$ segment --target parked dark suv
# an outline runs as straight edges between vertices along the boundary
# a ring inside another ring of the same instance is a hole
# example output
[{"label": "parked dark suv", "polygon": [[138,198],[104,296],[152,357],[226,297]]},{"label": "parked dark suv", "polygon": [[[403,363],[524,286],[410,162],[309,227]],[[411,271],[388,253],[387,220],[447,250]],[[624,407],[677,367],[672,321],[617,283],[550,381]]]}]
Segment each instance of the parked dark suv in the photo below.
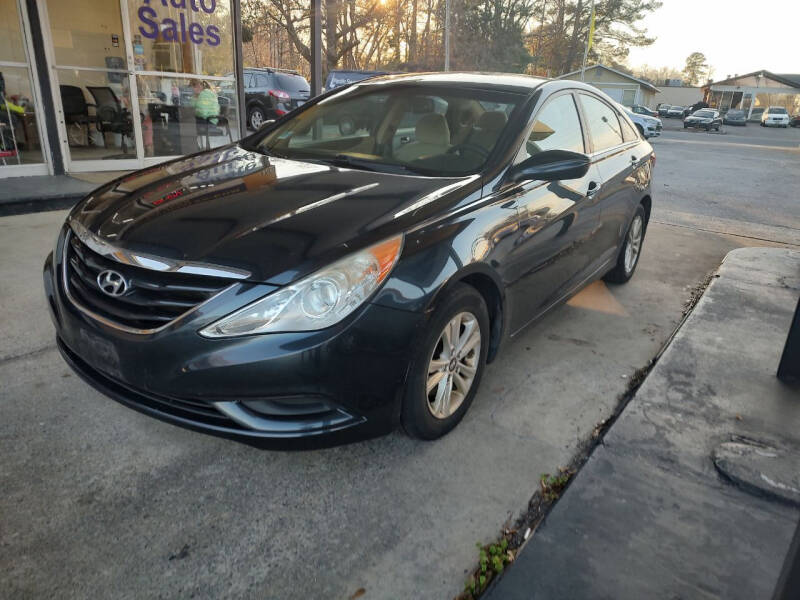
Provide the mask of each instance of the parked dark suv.
[{"label": "parked dark suv", "polygon": [[308,81],[295,71],[282,70],[267,68],[248,68],[243,70],[247,121],[249,129],[258,130],[266,120],[274,119],[303,104],[310,96],[310,87]]}]

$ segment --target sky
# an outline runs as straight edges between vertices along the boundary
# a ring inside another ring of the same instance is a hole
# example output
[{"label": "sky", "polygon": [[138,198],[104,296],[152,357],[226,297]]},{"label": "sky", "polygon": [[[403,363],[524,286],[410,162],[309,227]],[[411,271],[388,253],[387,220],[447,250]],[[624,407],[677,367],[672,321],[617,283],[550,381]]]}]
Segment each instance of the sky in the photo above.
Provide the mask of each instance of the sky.
[{"label": "sky", "polygon": [[714,69],[712,79],[720,80],[730,75],[747,73],[763,69],[777,73],[800,73],[800,57],[797,40],[800,35],[797,18],[800,11],[798,0],[770,0],[764,4],[745,2],[741,0],[663,0],[663,6],[643,20],[649,36],[657,38],[655,43],[645,48],[631,48],[628,63],[633,68],[646,64],[652,67],[672,66],[682,71],[687,56],[695,51],[703,52]]}]

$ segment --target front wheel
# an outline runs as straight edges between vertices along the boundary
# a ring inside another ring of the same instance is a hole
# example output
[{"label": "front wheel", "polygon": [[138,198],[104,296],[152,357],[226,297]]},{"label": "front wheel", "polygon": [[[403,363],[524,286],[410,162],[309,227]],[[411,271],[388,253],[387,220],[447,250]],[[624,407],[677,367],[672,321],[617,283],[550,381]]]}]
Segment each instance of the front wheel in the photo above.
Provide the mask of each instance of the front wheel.
[{"label": "front wheel", "polygon": [[481,294],[472,287],[464,284],[457,284],[439,303],[432,316],[423,339],[417,346],[417,355],[413,361],[404,396],[401,414],[401,422],[406,432],[412,437],[429,440],[439,438],[455,427],[463,417],[476,394],[485,366],[489,343],[489,320],[487,307]]},{"label": "front wheel", "polygon": [[616,283],[626,283],[634,274],[640,256],[646,229],[646,217],[644,208],[641,204],[638,205],[625,237],[624,241],[619,253],[617,263],[614,268],[605,275],[604,279],[609,282]]}]

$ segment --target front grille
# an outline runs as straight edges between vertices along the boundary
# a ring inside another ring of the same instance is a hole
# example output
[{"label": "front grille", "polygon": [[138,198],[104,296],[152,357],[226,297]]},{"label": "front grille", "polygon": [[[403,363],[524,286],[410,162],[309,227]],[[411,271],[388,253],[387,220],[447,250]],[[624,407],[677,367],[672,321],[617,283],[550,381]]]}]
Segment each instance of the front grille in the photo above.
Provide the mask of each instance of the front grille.
[{"label": "front grille", "polygon": [[[77,303],[91,311],[115,323],[131,329],[148,331],[160,328],[189,312],[229,285],[231,280],[179,273],[156,271],[116,262],[92,250],[71,232],[67,236],[64,251],[65,284],[67,291]],[[98,275],[107,269],[122,274],[129,288],[121,296],[111,296],[102,291],[98,283]]]}]

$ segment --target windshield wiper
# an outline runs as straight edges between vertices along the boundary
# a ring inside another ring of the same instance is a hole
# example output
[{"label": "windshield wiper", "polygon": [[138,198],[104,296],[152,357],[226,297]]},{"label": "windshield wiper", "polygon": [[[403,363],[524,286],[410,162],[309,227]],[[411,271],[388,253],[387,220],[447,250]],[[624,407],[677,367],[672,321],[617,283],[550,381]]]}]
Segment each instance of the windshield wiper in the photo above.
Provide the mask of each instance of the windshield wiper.
[{"label": "windshield wiper", "polygon": [[322,162],[337,165],[372,171],[384,171],[419,174],[420,171],[402,164],[390,163],[358,158],[347,154],[339,154],[333,157],[314,157]]}]

